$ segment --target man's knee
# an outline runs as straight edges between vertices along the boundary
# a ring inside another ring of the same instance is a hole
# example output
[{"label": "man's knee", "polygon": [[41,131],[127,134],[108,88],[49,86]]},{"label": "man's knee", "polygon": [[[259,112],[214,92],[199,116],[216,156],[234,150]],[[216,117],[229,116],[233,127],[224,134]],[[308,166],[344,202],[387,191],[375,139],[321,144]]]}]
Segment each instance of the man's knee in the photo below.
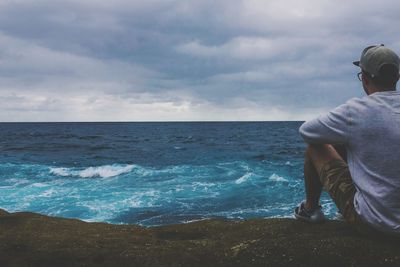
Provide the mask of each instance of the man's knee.
[{"label": "man's knee", "polygon": [[331,151],[336,149],[331,145],[327,144],[309,144],[306,149],[305,154],[305,158],[307,158],[311,160],[317,157],[319,157],[328,158]]},{"label": "man's knee", "polygon": [[332,160],[337,159],[342,159],[342,158],[331,144],[317,144],[319,145],[310,144],[307,148],[305,154],[305,158],[311,162],[318,171],[323,165],[324,165]]}]

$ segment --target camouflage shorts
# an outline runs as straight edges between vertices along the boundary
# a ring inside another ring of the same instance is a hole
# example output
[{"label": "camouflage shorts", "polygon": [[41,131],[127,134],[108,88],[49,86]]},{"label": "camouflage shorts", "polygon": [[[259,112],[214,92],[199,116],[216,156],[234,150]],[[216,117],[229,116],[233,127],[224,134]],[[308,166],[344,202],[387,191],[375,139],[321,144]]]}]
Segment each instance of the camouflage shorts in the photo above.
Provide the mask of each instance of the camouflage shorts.
[{"label": "camouflage shorts", "polygon": [[354,198],[356,191],[347,163],[343,160],[335,159],[325,164],[321,169],[319,173],[320,180],[324,188],[330,195],[346,222],[350,223],[358,230],[363,233],[373,234],[377,231],[362,221],[361,217],[356,213],[354,205]]}]

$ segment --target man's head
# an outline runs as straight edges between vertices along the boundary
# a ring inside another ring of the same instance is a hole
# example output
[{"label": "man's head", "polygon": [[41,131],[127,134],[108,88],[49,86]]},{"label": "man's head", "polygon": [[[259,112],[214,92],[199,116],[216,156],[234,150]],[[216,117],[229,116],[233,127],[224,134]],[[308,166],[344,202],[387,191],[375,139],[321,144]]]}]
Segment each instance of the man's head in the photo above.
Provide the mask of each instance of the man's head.
[{"label": "man's head", "polygon": [[375,92],[382,91],[387,91],[396,90],[396,85],[399,78],[400,59],[397,54],[382,44],[380,45],[370,46],[364,49],[359,60],[352,63],[361,68],[363,86],[365,91],[368,95]]}]

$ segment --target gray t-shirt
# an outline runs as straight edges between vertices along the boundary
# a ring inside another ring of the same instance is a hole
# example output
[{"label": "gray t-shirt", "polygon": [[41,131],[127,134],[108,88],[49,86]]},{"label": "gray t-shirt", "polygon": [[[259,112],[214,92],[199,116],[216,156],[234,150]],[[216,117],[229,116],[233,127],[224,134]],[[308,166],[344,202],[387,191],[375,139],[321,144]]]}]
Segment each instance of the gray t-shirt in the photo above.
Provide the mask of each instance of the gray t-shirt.
[{"label": "gray t-shirt", "polygon": [[328,113],[306,122],[301,126],[299,131],[305,142],[312,144],[342,144],[346,145],[349,169],[357,190],[354,200],[355,209],[362,219],[378,230],[400,234],[400,92],[394,91],[378,92],[362,98],[354,98]]}]

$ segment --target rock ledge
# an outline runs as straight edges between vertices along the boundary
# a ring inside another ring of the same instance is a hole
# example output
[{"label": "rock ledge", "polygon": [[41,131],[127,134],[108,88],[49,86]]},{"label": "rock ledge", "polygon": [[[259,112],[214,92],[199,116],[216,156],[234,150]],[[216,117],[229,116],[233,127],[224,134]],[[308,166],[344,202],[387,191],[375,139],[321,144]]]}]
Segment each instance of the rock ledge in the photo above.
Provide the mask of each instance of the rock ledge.
[{"label": "rock ledge", "polygon": [[175,266],[344,266],[400,266],[400,242],[394,240],[376,239],[355,233],[347,224],[337,221],[331,221],[318,225],[311,225],[290,219],[258,219],[243,221],[208,220],[185,224],[147,228],[134,225],[115,225],[103,223],[87,223],[80,220],[50,217],[28,212],[12,213],[0,210],[0,266]]}]

